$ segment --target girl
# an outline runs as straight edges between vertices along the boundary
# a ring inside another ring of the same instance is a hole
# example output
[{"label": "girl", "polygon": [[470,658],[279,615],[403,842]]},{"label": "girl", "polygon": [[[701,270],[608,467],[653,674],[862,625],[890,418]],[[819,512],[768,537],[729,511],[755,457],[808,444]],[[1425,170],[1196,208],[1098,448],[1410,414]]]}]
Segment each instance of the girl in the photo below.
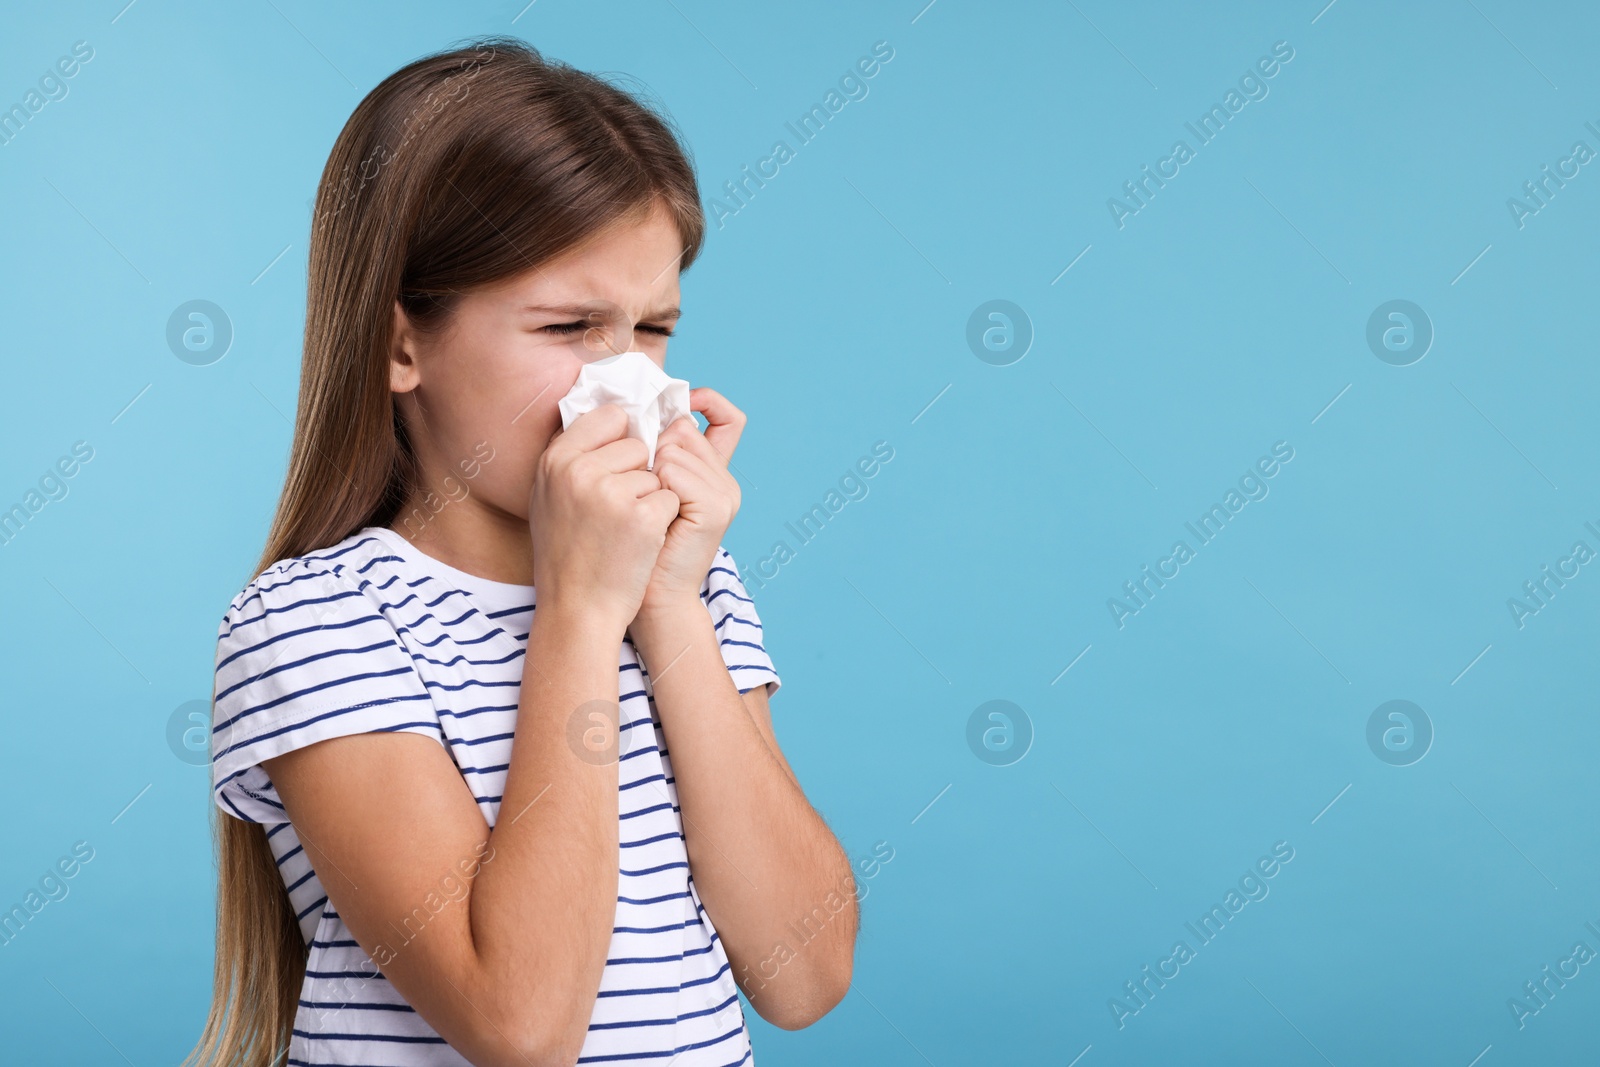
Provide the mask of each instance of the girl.
[{"label": "girl", "polygon": [[721,539],[740,502],[728,465],[746,418],[714,390],[691,391],[707,431],[682,418],[663,431],[652,467],[617,405],[602,405],[561,430],[557,405],[585,362],[613,351],[640,350],[661,366],[679,309],[679,273],[696,259],[705,229],[693,171],[667,120],[617,88],[504,37],[410,63],[364,98],[334,144],[316,198],[299,411],[286,482],[257,574],[231,603],[218,632],[212,749],[219,874],[215,990],[208,1023],[190,1063],[534,1066],[580,1063],[731,1066],[753,1062],[738,991],[775,1026],[803,1028],[833,1008],[849,986],[858,913],[850,862],[799,786],[773,735],[767,698],[779,685],[753,604]]}]

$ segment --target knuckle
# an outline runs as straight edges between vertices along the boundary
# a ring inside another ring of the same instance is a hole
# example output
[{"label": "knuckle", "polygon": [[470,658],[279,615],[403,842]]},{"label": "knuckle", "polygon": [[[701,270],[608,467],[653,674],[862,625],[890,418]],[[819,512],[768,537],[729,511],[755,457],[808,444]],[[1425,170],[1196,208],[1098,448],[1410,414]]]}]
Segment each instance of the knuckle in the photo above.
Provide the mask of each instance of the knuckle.
[{"label": "knuckle", "polygon": [[619,507],[626,507],[632,504],[638,496],[631,477],[621,476],[609,476],[602,481],[605,499]]}]

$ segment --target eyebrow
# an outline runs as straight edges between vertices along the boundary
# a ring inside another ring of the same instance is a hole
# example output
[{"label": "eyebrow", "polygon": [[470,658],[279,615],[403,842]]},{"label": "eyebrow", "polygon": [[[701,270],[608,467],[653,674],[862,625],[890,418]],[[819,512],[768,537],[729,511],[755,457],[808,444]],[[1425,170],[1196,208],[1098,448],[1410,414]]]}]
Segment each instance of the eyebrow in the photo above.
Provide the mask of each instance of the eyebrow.
[{"label": "eyebrow", "polygon": [[[543,305],[528,305],[521,308],[522,312],[547,313],[582,318],[595,311],[604,311],[605,305],[597,303],[577,303],[575,304]],[[677,304],[645,313],[642,320],[659,320],[676,321],[682,317],[681,309]]]}]

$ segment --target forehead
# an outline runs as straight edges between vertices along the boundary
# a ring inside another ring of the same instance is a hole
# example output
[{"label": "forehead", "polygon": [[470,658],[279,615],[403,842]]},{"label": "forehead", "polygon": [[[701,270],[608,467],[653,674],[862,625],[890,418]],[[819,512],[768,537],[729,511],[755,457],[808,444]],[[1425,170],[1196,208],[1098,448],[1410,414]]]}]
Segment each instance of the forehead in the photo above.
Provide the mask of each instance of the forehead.
[{"label": "forehead", "polygon": [[660,309],[677,303],[680,291],[678,262],[684,250],[677,226],[660,206],[645,218],[619,220],[556,258],[514,277],[503,288],[505,295],[525,306],[573,307],[596,301],[607,301],[639,311]]}]

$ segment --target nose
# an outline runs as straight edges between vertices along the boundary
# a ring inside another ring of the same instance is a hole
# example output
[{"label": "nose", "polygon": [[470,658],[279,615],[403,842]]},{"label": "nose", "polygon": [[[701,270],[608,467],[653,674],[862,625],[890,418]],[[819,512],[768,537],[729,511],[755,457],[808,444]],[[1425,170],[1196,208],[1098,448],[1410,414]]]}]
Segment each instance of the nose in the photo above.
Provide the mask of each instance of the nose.
[{"label": "nose", "polygon": [[621,307],[608,301],[602,301],[584,316],[587,326],[583,333],[583,346],[589,354],[584,358],[590,362],[633,350],[633,321]]}]

